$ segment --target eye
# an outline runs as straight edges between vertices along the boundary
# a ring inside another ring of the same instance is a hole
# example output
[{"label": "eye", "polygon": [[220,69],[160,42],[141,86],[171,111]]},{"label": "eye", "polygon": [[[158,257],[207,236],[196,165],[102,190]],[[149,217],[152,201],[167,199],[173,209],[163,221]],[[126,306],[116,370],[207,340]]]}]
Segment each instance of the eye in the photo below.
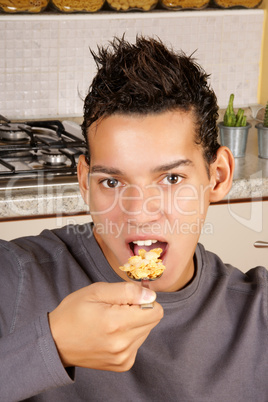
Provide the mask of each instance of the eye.
[{"label": "eye", "polygon": [[122,185],[117,179],[113,178],[107,178],[109,179],[105,179],[101,181],[101,184],[106,188],[114,188],[118,187]]},{"label": "eye", "polygon": [[182,179],[182,177],[176,174],[170,174],[166,175],[162,181],[163,184],[167,185],[171,185],[178,184]]}]

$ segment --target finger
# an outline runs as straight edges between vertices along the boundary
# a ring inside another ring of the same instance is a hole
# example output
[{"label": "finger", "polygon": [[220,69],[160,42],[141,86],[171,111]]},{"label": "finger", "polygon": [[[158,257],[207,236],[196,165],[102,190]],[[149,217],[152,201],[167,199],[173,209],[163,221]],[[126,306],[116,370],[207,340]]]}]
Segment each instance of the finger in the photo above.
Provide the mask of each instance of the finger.
[{"label": "finger", "polygon": [[122,337],[112,336],[106,342],[108,353],[105,360],[106,370],[107,368],[107,362],[109,366],[108,370],[119,371],[124,371],[130,369],[134,363],[136,356],[137,352],[140,347],[145,341],[154,327],[156,325],[147,325],[142,328],[137,328],[125,334],[123,338]]},{"label": "finger", "polygon": [[144,288],[137,284],[131,282],[113,283],[104,283],[100,282],[92,285],[87,289],[90,290],[89,295],[91,301],[104,302],[111,304],[124,305],[128,305],[149,303],[153,302],[156,298],[156,293],[150,289]]},{"label": "finger", "polygon": [[117,305],[113,305],[107,306],[106,317],[106,322],[110,322],[112,327],[114,327],[114,332],[119,331],[125,331],[132,330],[136,328],[144,329],[146,325],[153,326],[157,325],[163,317],[163,310],[162,306],[158,303],[154,301],[154,309],[149,309],[143,310],[137,305],[123,305],[119,306]]}]

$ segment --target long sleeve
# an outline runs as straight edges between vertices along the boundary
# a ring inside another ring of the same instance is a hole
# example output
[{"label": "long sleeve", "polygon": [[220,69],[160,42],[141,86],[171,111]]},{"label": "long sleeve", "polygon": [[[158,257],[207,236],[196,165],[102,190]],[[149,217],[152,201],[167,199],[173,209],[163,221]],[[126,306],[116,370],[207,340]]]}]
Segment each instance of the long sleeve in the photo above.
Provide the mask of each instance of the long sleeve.
[{"label": "long sleeve", "polygon": [[[6,242],[0,242],[0,356],[0,400],[9,402],[21,400],[38,394],[49,389],[73,383],[72,379],[68,374],[62,364],[50,330],[47,312],[52,310],[58,302],[53,299],[53,293],[44,294],[43,287],[46,282],[42,273],[47,271],[46,265],[39,267],[37,263],[33,264],[31,254],[23,253],[21,249],[16,246]],[[45,258],[39,254],[39,261]],[[49,279],[49,284],[54,287]],[[37,283],[42,285],[37,288]]]},{"label": "long sleeve", "polygon": [[48,322],[47,316],[44,315],[31,323],[22,327],[11,334],[0,339],[0,378],[1,400],[9,402],[24,399],[52,388],[70,384],[73,382],[62,365],[51,334]]}]

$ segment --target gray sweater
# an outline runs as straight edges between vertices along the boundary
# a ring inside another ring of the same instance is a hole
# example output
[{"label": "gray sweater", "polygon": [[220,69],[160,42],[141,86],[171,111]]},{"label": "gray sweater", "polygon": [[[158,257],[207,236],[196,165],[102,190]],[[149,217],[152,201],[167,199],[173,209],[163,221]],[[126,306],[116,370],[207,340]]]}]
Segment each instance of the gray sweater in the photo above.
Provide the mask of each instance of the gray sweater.
[{"label": "gray sweater", "polygon": [[91,225],[82,225],[42,232],[39,236],[23,238],[9,242],[1,241],[0,249],[0,401],[17,401],[25,399],[32,401],[83,401],[146,402],[150,401],[217,402],[268,402],[268,312],[267,289],[268,270],[259,266],[244,274],[229,265],[224,265],[217,256],[207,251],[199,243],[195,254],[197,273],[190,285],[176,293],[158,293],[157,300],[164,308],[164,318],[152,331],[138,352],[135,363],[130,372],[116,373],[82,368],[64,369],[59,358],[48,324],[47,313],[53,310],[65,296],[74,291],[97,281],[112,282],[122,281],[109,265],[91,233]]}]

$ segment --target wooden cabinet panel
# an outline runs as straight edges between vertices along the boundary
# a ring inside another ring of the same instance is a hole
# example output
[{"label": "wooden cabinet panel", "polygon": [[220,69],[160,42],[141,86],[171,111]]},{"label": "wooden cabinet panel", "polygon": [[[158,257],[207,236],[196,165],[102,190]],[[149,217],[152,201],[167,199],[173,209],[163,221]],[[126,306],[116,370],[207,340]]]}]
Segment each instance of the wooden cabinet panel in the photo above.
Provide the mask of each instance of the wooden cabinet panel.
[{"label": "wooden cabinet panel", "polygon": [[200,242],[204,245],[206,249],[214,252],[219,255],[224,262],[232,264],[244,272],[253,267],[258,265],[262,265],[268,268],[268,248],[255,248],[254,243],[259,240],[268,242],[268,201],[263,202],[258,201],[254,202],[249,202],[218,205],[210,205],[205,224],[203,228],[203,233],[200,238]]}]

